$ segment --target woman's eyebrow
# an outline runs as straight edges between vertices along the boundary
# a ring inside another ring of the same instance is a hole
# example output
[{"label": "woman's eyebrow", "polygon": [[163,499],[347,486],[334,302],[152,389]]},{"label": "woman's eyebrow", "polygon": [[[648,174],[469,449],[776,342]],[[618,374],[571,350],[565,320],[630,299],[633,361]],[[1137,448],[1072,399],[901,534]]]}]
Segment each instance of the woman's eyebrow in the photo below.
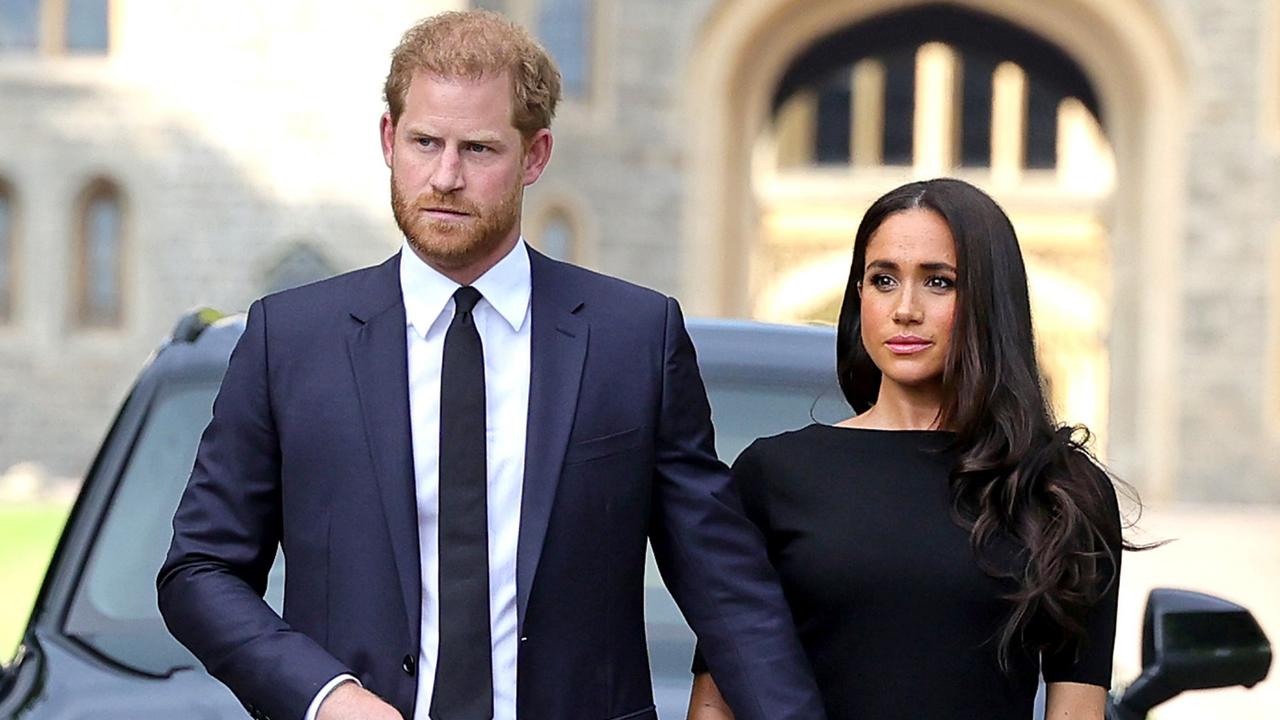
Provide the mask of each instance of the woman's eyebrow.
[{"label": "woman's eyebrow", "polygon": [[[948,271],[953,273],[957,272],[956,267],[948,263],[939,261],[940,262],[933,262],[921,263],[919,267],[928,271]],[[875,269],[900,270],[899,264],[891,260],[881,259],[877,259],[867,263],[867,269],[877,268]]]},{"label": "woman's eyebrow", "polygon": [[945,262],[932,262],[930,263],[925,263],[921,264],[921,267],[926,270],[935,271],[949,271],[953,273],[957,272],[954,266]]},{"label": "woman's eyebrow", "polygon": [[867,269],[875,268],[891,270],[895,270],[899,269],[899,265],[895,262],[888,260],[879,259],[871,261],[867,265]]}]

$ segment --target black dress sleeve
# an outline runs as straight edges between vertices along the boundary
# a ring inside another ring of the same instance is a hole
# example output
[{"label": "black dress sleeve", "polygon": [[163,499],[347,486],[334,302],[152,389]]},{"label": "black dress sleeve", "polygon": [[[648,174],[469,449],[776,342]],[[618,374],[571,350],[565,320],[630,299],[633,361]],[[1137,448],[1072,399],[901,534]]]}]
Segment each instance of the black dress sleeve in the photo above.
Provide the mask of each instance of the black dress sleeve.
[{"label": "black dress sleeve", "polygon": [[1110,687],[1116,620],[1122,546],[1121,521],[1114,487],[1109,477],[1100,472],[1099,488],[1111,526],[1103,529],[1107,545],[1098,562],[1099,582],[1104,591],[1086,617],[1084,642],[1070,643],[1060,650],[1042,655],[1042,672],[1046,683],[1071,682]]},{"label": "black dress sleeve", "polygon": [[695,647],[694,655],[691,665],[691,673],[695,675],[710,672],[700,651],[700,647]]},{"label": "black dress sleeve", "polygon": [[[763,493],[763,475],[759,466],[757,440],[743,450],[730,468],[734,487],[741,499],[745,513],[750,521],[767,536],[765,509],[765,505],[762,499]],[[695,647],[691,670],[694,675],[710,671],[700,651],[700,647]]]}]

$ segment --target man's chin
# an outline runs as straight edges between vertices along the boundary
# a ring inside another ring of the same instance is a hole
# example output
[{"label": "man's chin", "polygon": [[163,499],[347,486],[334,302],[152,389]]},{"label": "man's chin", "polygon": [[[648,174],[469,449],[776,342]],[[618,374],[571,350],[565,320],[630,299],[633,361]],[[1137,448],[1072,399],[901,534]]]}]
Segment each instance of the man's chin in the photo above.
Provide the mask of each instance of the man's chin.
[{"label": "man's chin", "polygon": [[422,258],[433,266],[444,269],[462,269],[467,268],[485,259],[495,251],[499,243],[479,241],[459,233],[446,235],[434,234],[424,238],[420,235],[409,239],[409,243]]}]

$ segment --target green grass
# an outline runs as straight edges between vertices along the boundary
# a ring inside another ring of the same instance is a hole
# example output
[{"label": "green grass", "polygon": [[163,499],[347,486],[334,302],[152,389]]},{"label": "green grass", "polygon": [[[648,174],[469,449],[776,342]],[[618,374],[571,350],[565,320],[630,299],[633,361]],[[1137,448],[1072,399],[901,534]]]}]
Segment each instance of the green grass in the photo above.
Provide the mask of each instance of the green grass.
[{"label": "green grass", "polygon": [[0,504],[0,579],[0,636],[0,663],[7,663],[15,650],[25,627],[40,584],[70,508],[62,503],[34,503]]}]

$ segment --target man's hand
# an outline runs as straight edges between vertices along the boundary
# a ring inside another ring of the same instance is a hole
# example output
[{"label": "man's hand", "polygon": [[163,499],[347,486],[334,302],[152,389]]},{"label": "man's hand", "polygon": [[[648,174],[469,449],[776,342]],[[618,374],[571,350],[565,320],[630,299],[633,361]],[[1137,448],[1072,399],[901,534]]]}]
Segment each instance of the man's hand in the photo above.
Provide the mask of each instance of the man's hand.
[{"label": "man's hand", "polygon": [[354,682],[344,682],[336,687],[322,702],[316,715],[316,720],[404,720],[397,710],[377,696]]}]

